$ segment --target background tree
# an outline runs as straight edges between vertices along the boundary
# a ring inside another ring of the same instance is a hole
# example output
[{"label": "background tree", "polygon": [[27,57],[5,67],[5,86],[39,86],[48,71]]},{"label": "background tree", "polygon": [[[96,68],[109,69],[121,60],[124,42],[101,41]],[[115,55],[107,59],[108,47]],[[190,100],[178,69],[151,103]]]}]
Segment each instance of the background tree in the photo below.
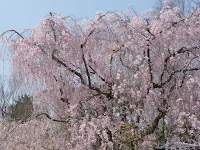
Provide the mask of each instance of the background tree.
[{"label": "background tree", "polygon": [[22,122],[27,121],[28,118],[30,118],[33,110],[32,101],[32,97],[25,94],[25,95],[20,96],[17,100],[17,101],[14,102],[16,103],[9,106],[7,115],[11,117],[13,119],[17,121],[17,120],[24,121]]},{"label": "background tree", "polygon": [[10,76],[10,80],[5,79],[3,76],[0,76],[0,105],[1,117],[6,117],[8,112],[8,107],[13,104],[17,96],[21,94],[22,93],[23,93],[22,87],[22,83],[21,82],[17,77],[16,75],[12,74]]}]

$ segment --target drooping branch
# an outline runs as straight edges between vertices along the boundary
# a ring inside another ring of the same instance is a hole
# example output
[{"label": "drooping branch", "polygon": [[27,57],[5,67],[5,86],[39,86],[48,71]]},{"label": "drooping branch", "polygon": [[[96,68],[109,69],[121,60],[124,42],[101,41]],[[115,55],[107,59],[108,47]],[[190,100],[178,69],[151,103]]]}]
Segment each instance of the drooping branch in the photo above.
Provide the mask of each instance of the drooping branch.
[{"label": "drooping branch", "polygon": [[[85,57],[83,49],[85,44],[86,44],[86,42],[82,44],[81,45],[82,59],[86,70],[87,78],[88,76],[89,88],[91,88],[92,87],[91,82],[90,74],[88,68]],[[92,32],[91,31],[91,33],[92,33]]]},{"label": "drooping branch", "polygon": [[[200,47],[199,45],[191,48],[189,48],[183,47],[176,51],[177,52],[172,53],[164,59],[164,68],[161,74],[160,79],[160,84],[154,83],[153,87],[156,88],[161,88],[172,80],[173,76],[177,73],[183,72],[185,77],[185,73],[191,71],[195,71],[200,70],[200,68],[193,68],[189,69],[187,68],[193,59],[197,57],[198,56],[196,56],[190,60],[190,61],[187,65],[187,66],[182,69],[173,71],[169,76],[167,80],[163,82],[163,78],[165,73],[166,70],[167,72],[167,66],[168,62],[170,59],[170,58],[174,57],[178,54],[182,54],[186,52],[193,52],[191,51],[197,49]],[[183,80],[184,78],[185,78],[184,76]],[[183,82],[185,81],[181,81]]]},{"label": "drooping branch", "polygon": [[21,34],[15,30],[8,30],[6,31],[0,35],[3,36],[7,33],[10,32],[12,32],[16,34],[23,39],[25,38],[21,35],[23,34]]},{"label": "drooping branch", "polygon": [[[52,59],[56,61],[56,62],[60,64],[66,68],[68,69],[66,70],[68,70],[77,76],[81,79],[81,83],[85,85],[86,85],[86,84],[83,78],[82,74],[71,68],[65,63],[64,62],[60,60],[54,55],[55,51],[52,53]],[[113,96],[111,95],[109,91],[109,93],[101,91],[100,88],[94,87],[91,85],[89,85],[89,88],[96,91],[97,92],[106,96],[110,98]]]},{"label": "drooping branch", "polygon": [[81,83],[85,85],[86,84],[83,78],[82,74],[71,68],[65,63],[61,60],[57,58],[54,54],[56,51],[54,51],[51,56],[52,56],[52,59],[55,60],[55,61],[63,66],[69,71],[77,76],[81,79]]},{"label": "drooping branch", "polygon": [[68,123],[70,121],[68,120],[62,120],[54,119],[51,117],[49,117],[51,116],[46,113],[41,113],[37,115],[36,114],[36,118],[40,117],[41,116],[45,116],[49,119],[55,122],[64,123]]},{"label": "drooping branch", "polygon": [[161,88],[172,80],[174,75],[177,73],[183,72],[184,73],[192,71],[196,71],[200,70],[200,68],[195,68],[187,69],[188,68],[184,69],[177,70],[171,73],[166,81],[161,83],[162,84],[154,84],[154,86],[152,87],[157,88]]},{"label": "drooping branch", "polygon": [[89,66],[89,67],[94,73],[95,74],[99,77],[102,81],[107,82],[102,76],[97,73],[97,71],[95,71],[93,67]]}]

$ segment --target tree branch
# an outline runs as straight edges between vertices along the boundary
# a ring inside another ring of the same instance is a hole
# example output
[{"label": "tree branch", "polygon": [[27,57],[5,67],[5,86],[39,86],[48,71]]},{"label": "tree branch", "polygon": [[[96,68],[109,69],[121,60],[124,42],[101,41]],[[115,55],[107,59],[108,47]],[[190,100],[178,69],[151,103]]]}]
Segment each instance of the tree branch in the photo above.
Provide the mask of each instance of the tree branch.
[{"label": "tree branch", "polygon": [[154,132],[157,127],[160,120],[161,119],[165,116],[167,112],[166,111],[162,111],[158,109],[159,113],[155,119],[154,120],[151,126],[142,131],[141,134],[143,136],[148,135],[154,133]]},{"label": "tree branch", "polygon": [[68,70],[72,73],[76,75],[81,79],[81,83],[85,85],[86,84],[82,76],[82,74],[73,69],[66,65],[67,64],[57,58],[54,54],[56,51],[54,51],[51,56],[52,56],[52,59],[56,61],[56,62],[60,64],[66,68],[68,69],[66,70]]},{"label": "tree branch", "polygon": [[41,116],[45,116],[49,119],[55,122],[66,123],[67,123],[69,122],[65,120],[61,120],[53,119],[46,113],[42,113],[37,115],[36,114],[36,118],[40,117]]}]

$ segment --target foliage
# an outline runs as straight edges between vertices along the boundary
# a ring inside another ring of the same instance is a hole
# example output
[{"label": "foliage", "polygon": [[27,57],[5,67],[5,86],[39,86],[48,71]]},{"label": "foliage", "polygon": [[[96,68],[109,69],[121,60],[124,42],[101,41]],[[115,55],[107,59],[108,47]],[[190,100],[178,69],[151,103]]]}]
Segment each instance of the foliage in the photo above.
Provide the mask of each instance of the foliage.
[{"label": "foliage", "polygon": [[[85,19],[81,21],[76,20],[73,18],[60,15],[56,16],[50,14],[50,16],[41,20],[40,25],[30,29],[29,33],[21,34],[13,30],[4,32],[2,42],[9,42],[9,49],[10,59],[13,65],[13,71],[24,79],[27,87],[31,88],[33,92],[33,105],[35,118],[42,115],[45,116],[47,121],[39,122],[33,120],[17,127],[19,129],[14,132],[19,132],[24,131],[21,137],[15,137],[15,142],[10,143],[11,140],[5,140],[6,146],[2,144],[2,149],[9,149],[16,146],[24,150],[27,145],[29,149],[49,149],[45,146],[49,145],[51,149],[112,149],[116,150],[125,149],[153,149],[153,147],[169,142],[179,141],[200,144],[200,96],[200,80],[199,75],[200,65],[199,61],[200,51],[200,8],[195,9],[191,14],[179,15],[180,8],[170,6],[169,0],[165,0],[163,6],[160,11],[156,14],[150,11],[140,14],[130,9],[125,13],[113,12],[106,13],[98,12],[94,20]],[[47,126],[54,124],[49,130],[48,139],[46,136]],[[6,33],[14,31],[10,38],[5,38]],[[9,133],[8,137],[13,137],[16,133]],[[33,132],[32,125],[34,126],[37,132]],[[33,140],[33,145],[27,143]]]},{"label": "foliage", "polygon": [[9,106],[9,114],[12,119],[16,120],[25,121],[29,118],[30,118],[33,110],[32,101],[32,97],[25,94],[26,95],[21,95],[23,96],[19,97],[15,104]]}]

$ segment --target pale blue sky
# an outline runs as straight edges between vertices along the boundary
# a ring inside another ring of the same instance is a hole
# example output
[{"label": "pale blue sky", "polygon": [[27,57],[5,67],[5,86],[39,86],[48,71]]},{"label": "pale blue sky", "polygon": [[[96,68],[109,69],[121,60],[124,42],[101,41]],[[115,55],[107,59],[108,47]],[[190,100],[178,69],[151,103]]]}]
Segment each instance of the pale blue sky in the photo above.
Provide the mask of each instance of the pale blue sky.
[{"label": "pale blue sky", "polygon": [[105,11],[103,12],[112,11],[124,11],[127,9],[128,5],[129,4],[133,5],[134,8],[140,11],[144,11],[149,9],[152,8],[156,1],[157,0],[0,0],[0,32],[1,32],[8,29],[14,29],[22,31],[25,28],[29,28],[38,24],[41,18],[42,18],[46,16],[51,12],[55,13],[60,12],[65,14],[66,15],[73,15],[77,17],[78,18],[85,18],[83,17],[93,18],[96,12],[99,11]]},{"label": "pale blue sky", "polygon": [[[77,18],[85,18],[83,17],[93,18],[97,11],[101,11],[105,12],[110,11],[123,11],[127,10],[129,4],[133,5],[133,8],[139,11],[143,11],[148,10],[152,8],[156,1],[157,0],[0,0],[0,34],[6,30],[11,29],[18,30],[16,31],[21,32],[25,29],[30,28],[39,24],[40,19],[45,17],[51,12],[56,13],[60,12],[66,15],[73,15]],[[0,62],[0,74],[2,71],[4,66]],[[8,65],[5,65],[6,69]],[[6,72],[8,71],[3,71]]]}]

